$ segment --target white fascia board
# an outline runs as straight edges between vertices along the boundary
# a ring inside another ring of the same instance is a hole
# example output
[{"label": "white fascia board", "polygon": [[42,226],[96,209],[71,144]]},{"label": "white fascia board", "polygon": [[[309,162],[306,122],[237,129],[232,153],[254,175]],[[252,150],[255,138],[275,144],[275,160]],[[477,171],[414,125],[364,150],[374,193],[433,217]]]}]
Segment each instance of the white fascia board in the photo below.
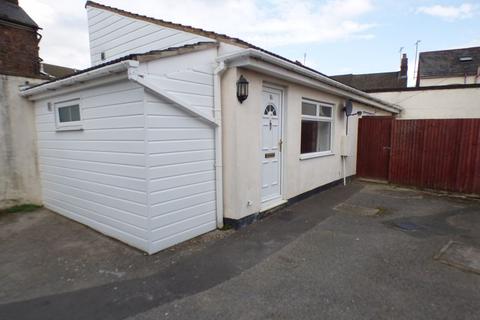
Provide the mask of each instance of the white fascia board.
[{"label": "white fascia board", "polygon": [[253,49],[246,49],[244,50],[218,57],[217,60],[226,62],[230,66],[243,67],[251,69],[296,83],[302,84],[310,87],[320,89],[324,91],[360,102],[373,107],[397,114],[401,112],[402,108],[400,106],[389,103],[377,98],[373,97],[369,94],[345,85],[327,77],[294,64],[260,51]]},{"label": "white fascia board", "polygon": [[155,81],[149,79],[148,75],[139,74],[135,71],[129,71],[129,79],[136,82],[140,85],[148,89],[154,93],[167,100],[189,113],[197,117],[213,126],[219,126],[213,117],[213,116],[208,115],[186,102],[181,99],[170,94],[155,83]]},{"label": "white fascia board", "polygon": [[120,79],[118,75],[123,73],[120,78],[127,78],[127,71],[131,68],[136,68],[139,66],[139,62],[134,60],[126,60],[113,64],[109,65],[66,78],[36,86],[29,89],[20,90],[20,95],[28,98],[32,100],[43,98],[61,93],[65,93],[69,91],[87,88],[93,85],[98,85],[100,79],[104,78],[105,82],[109,82]]}]

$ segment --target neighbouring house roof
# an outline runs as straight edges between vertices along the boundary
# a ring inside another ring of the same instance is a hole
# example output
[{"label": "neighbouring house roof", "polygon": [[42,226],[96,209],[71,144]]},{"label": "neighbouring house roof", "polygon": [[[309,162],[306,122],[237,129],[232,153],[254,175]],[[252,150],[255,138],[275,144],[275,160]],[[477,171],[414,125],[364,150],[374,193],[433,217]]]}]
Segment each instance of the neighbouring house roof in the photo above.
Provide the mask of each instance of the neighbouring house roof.
[{"label": "neighbouring house roof", "polygon": [[41,62],[41,73],[42,73],[49,77],[54,79],[63,77],[68,76],[74,74],[80,70],[72,68],[62,66],[45,63]]},{"label": "neighbouring house roof", "polygon": [[422,86],[411,87],[399,88],[391,88],[377,89],[373,89],[365,90],[365,92],[370,93],[396,92],[420,91],[446,90],[467,89],[480,89],[480,84],[450,84],[448,85],[444,85]]},{"label": "neighbouring house roof", "polygon": [[467,48],[447,50],[424,52],[420,53],[419,57],[418,78],[452,77],[470,75],[477,75],[480,65],[480,47],[470,47],[472,48]]},{"label": "neighbouring house roof", "polygon": [[18,24],[36,29],[40,29],[33,19],[31,19],[25,11],[19,6],[9,1],[0,0],[0,19],[11,23]]},{"label": "neighbouring house roof", "polygon": [[330,76],[330,78],[345,84],[363,91],[368,90],[376,89],[395,88],[403,88],[407,87],[407,78],[400,78],[400,72],[385,72],[381,73],[357,74],[350,74],[338,75]]}]

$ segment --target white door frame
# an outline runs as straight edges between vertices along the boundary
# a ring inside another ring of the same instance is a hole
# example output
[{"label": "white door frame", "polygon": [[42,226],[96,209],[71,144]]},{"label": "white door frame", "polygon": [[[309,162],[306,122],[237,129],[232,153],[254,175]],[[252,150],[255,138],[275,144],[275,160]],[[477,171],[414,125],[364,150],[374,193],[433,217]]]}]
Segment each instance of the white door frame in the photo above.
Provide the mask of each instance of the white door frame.
[{"label": "white door frame", "polygon": [[[280,170],[280,177],[279,181],[280,185],[280,197],[273,200],[261,201],[261,211],[265,211],[275,207],[282,204],[286,202],[285,197],[284,183],[285,175],[285,159],[284,155],[286,150],[285,129],[284,128],[286,112],[286,103],[285,94],[286,90],[285,87],[277,85],[267,82],[263,82],[262,87],[262,95],[265,89],[269,89],[278,90],[280,93],[280,101],[281,105],[279,127],[280,127],[280,131],[279,135],[282,139],[282,143],[281,152],[279,152]],[[264,108],[263,104],[260,111],[263,117]],[[260,149],[261,159],[264,157],[263,153]],[[261,132],[262,140],[264,135]]]}]

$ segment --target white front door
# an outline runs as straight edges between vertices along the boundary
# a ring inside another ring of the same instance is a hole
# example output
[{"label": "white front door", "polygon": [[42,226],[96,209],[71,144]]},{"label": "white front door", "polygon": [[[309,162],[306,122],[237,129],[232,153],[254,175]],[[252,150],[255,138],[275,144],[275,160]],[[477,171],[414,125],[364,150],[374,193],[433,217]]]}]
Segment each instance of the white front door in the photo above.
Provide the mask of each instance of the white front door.
[{"label": "white front door", "polygon": [[281,200],[281,161],[282,127],[282,90],[264,87],[262,97],[262,146],[261,151],[262,173],[262,207],[265,208],[271,203]]}]

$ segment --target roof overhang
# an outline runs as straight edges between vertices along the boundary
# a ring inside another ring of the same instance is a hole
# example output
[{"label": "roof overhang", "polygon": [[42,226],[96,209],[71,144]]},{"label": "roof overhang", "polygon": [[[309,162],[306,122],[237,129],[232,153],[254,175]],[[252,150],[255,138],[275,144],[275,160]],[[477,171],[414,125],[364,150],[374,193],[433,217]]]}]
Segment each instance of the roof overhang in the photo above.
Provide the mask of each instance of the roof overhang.
[{"label": "roof overhang", "polygon": [[188,103],[168,93],[149,79],[148,74],[138,74],[138,67],[141,63],[136,60],[125,60],[119,62],[63,79],[43,84],[27,89],[19,91],[21,95],[32,100],[37,100],[68,93],[69,92],[83,90],[103,84],[109,83],[123,79],[127,79],[137,83],[154,94],[170,102],[201,120],[206,122],[213,126],[217,125],[215,119],[210,115],[203,112],[192,106]]},{"label": "roof overhang", "polygon": [[82,73],[58,80],[34,86],[20,91],[20,95],[28,98],[32,100],[36,100],[59,94],[73,89],[80,90],[93,85],[98,85],[98,82],[92,83],[91,81],[107,78],[111,78],[106,80],[112,80],[111,77],[115,75],[123,75],[126,79],[128,68],[137,68],[140,62],[133,60],[127,60]]},{"label": "roof overhang", "polygon": [[226,63],[230,66],[243,67],[283,79],[287,81],[300,84],[320,90],[376,108],[396,114],[400,113],[402,109],[400,106],[383,101],[364,92],[343,84],[317,72],[284,60],[258,50],[252,49],[246,49],[218,57],[217,61],[222,61]]}]

